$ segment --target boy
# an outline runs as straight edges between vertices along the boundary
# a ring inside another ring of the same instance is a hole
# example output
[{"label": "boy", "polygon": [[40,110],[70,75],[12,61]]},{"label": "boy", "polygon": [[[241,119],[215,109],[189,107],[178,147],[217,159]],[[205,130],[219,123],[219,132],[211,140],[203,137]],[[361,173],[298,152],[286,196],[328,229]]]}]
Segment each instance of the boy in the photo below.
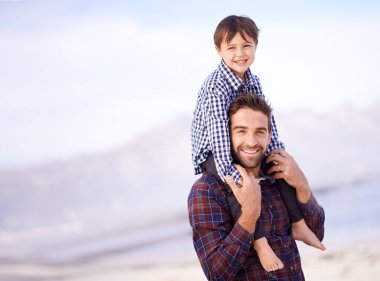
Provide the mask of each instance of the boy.
[{"label": "boy", "polygon": [[[228,121],[228,108],[233,99],[244,93],[253,93],[263,97],[260,81],[257,76],[253,75],[249,68],[254,61],[259,31],[256,25],[250,18],[241,16],[229,16],[222,20],[217,27],[214,34],[214,42],[217,51],[222,60],[218,68],[204,82],[198,95],[196,107],[192,124],[192,159],[195,170],[195,174],[199,174],[206,170],[215,174],[223,181],[226,175],[231,175],[236,183],[241,183],[241,176],[233,165],[233,159],[230,152],[230,145]],[[324,251],[324,246],[307,226],[302,216],[298,210],[294,190],[282,181],[281,193],[287,206],[292,225],[292,237]],[[257,225],[253,245],[265,270],[269,271],[283,268],[283,263],[275,254]],[[284,149],[283,143],[279,141],[274,117],[272,115],[272,138],[268,148],[267,154],[276,149]],[[239,214],[231,214],[236,222]],[[273,161],[274,166],[279,162]]]}]

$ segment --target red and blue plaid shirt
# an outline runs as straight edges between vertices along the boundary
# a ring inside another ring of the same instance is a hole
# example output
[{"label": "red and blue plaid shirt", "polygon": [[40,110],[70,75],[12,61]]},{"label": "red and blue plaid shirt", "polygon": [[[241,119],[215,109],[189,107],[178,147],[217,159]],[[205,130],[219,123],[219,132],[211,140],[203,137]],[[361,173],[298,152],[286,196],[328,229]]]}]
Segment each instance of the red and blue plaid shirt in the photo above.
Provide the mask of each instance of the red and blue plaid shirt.
[{"label": "red and blue plaid shirt", "polygon": [[[213,175],[204,173],[200,179],[195,182],[188,197],[188,208],[190,224],[192,228],[194,246],[204,272],[208,280],[251,280],[270,280],[293,281],[304,280],[299,253],[295,242],[290,235],[290,225],[287,211],[276,184],[271,184],[268,180],[260,182],[262,193],[262,206],[260,220],[261,226],[270,246],[284,264],[284,269],[268,273],[262,267],[255,251],[252,246],[253,236],[237,223],[233,222],[229,205],[227,199],[228,187]],[[317,202],[313,194],[307,204],[299,204],[300,209],[309,228],[322,240],[324,233],[324,210]]]}]

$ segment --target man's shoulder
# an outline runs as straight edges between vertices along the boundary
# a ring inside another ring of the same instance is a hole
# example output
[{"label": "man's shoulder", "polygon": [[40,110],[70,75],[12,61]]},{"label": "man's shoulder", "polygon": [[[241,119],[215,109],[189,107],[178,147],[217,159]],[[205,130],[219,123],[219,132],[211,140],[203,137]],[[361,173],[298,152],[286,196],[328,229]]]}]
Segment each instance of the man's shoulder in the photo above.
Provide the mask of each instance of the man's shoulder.
[{"label": "man's shoulder", "polygon": [[217,195],[219,195],[227,191],[227,187],[225,183],[222,182],[219,178],[214,175],[206,172],[202,174],[200,178],[195,181],[192,187],[191,192],[192,193],[198,193],[207,192],[207,193],[211,192]]}]

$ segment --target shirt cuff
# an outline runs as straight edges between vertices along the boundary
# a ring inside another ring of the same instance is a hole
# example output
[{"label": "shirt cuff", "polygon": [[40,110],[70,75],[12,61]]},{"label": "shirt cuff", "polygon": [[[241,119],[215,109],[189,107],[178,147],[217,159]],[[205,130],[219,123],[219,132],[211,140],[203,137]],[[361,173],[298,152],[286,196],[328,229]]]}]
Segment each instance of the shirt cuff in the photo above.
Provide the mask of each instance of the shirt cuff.
[{"label": "shirt cuff", "polygon": [[231,175],[231,176],[236,184],[238,184],[238,183],[241,178],[241,176],[237,169],[232,169],[228,171],[228,174]]},{"label": "shirt cuff", "polygon": [[302,215],[307,216],[311,214],[317,209],[318,205],[318,203],[313,194],[311,194],[311,196],[307,203],[305,204],[298,202],[298,207],[299,205],[300,211],[304,214]]},{"label": "shirt cuff", "polygon": [[229,241],[225,241],[229,244],[237,243],[237,244],[241,245],[242,251],[248,253],[251,246],[251,244],[254,238],[254,235],[250,233],[237,222],[234,226],[227,240],[231,240]]}]

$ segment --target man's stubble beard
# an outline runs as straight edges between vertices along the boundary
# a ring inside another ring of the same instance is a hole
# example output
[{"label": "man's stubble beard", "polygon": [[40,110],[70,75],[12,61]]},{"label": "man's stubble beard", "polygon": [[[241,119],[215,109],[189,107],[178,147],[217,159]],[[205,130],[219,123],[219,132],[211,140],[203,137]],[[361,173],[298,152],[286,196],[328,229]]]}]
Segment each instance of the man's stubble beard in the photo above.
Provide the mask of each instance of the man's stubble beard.
[{"label": "man's stubble beard", "polygon": [[[246,169],[251,169],[256,168],[260,166],[262,161],[265,156],[265,152],[262,152],[260,156],[259,156],[255,162],[256,163],[249,164],[251,163],[246,163],[241,160],[238,155],[234,149],[232,149],[232,155],[234,162],[240,165]],[[262,151],[264,151],[263,149]]]}]

